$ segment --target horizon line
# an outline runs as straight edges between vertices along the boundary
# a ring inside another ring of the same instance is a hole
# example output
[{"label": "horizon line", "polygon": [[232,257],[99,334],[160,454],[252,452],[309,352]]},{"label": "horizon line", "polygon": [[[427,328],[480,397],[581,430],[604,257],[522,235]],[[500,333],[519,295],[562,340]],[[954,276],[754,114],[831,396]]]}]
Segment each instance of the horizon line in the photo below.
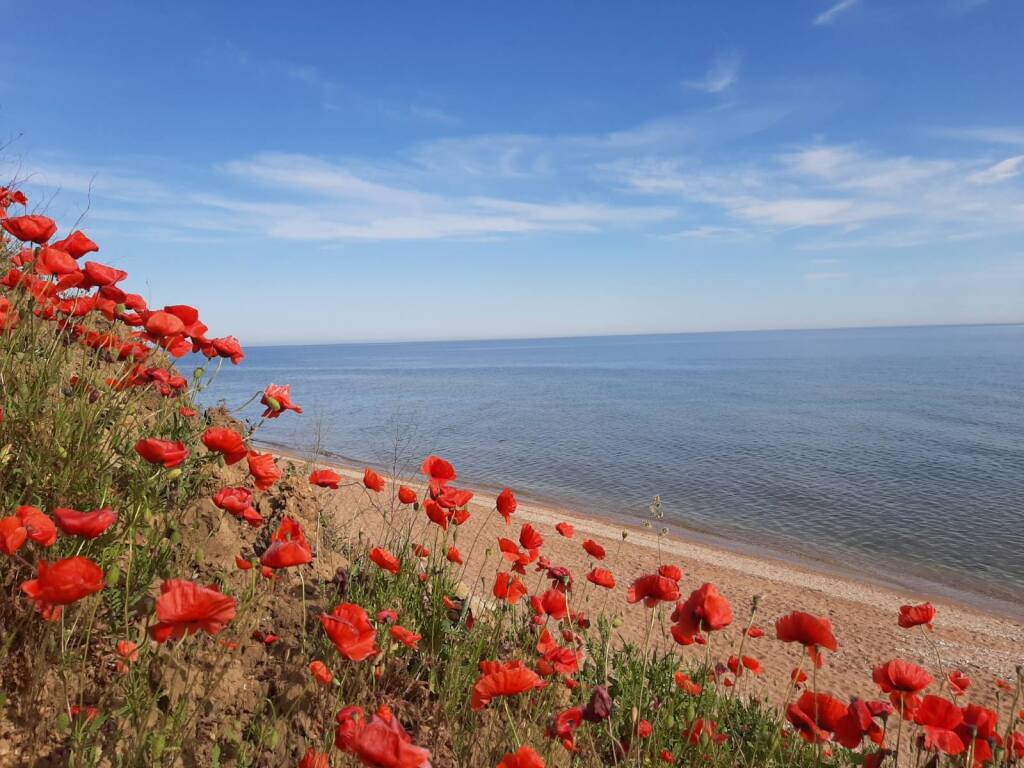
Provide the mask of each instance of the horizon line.
[{"label": "horizon line", "polygon": [[609,333],[560,334],[545,336],[493,336],[442,338],[413,338],[323,341],[311,342],[262,342],[244,343],[243,348],[304,347],[327,346],[454,343],[496,341],[544,341],[578,339],[622,338],[662,336],[730,334],[751,333],[793,333],[823,331],[844,331],[898,329],[957,328],[1016,326],[1024,325],[1024,319],[1011,321],[948,323],[922,323],[830,326],[724,329],[714,330],[664,331]]}]

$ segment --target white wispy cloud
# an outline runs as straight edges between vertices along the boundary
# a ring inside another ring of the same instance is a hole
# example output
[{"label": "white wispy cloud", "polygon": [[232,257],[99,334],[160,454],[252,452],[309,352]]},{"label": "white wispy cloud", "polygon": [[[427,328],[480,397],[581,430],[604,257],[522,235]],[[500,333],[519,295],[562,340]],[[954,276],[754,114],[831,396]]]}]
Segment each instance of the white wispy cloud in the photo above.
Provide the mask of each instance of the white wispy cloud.
[{"label": "white wispy cloud", "polygon": [[729,50],[720,53],[713,59],[709,68],[701,79],[684,81],[684,85],[689,88],[703,91],[709,93],[719,93],[728,89],[738,81],[742,58],[736,50]]},{"label": "white wispy cloud", "polygon": [[827,25],[833,23],[836,18],[841,14],[851,9],[855,6],[859,4],[860,0],[841,0],[824,11],[818,14],[813,21],[814,25]]},{"label": "white wispy cloud", "polygon": [[1024,173],[1024,154],[995,162],[988,145],[956,156],[891,154],[861,143],[788,145],[772,149],[759,144],[757,153],[733,151],[733,145],[778,120],[776,113],[738,110],[722,104],[715,109],[595,134],[479,134],[420,142],[385,159],[317,156],[299,153],[265,152],[229,159],[204,168],[170,169],[165,161],[153,161],[148,173],[128,172],[128,162],[93,168],[63,158],[37,165],[30,181],[49,192],[89,194],[107,200],[94,215],[131,217],[150,232],[177,231],[180,237],[210,237],[232,232],[276,239],[326,242],[497,238],[533,233],[600,233],[623,229],[666,241],[707,241],[725,247],[734,242],[787,236],[796,250],[898,249],[1024,233],[1024,188],[1012,180]]},{"label": "white wispy cloud", "polygon": [[1016,146],[1024,146],[1024,128],[1013,126],[966,126],[962,127],[946,127],[933,129],[932,133],[942,136],[971,141],[994,144],[1000,144]]},{"label": "white wispy cloud", "polygon": [[1024,155],[1018,155],[1003,160],[981,171],[976,172],[968,176],[969,182],[979,185],[985,185],[1003,182],[1020,175],[1024,170]]}]

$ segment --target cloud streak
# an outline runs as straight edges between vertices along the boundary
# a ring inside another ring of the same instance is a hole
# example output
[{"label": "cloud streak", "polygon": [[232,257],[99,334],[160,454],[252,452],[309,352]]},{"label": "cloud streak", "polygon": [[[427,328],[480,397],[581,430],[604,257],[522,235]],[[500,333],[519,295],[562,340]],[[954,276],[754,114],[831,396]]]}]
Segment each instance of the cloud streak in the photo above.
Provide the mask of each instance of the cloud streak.
[{"label": "cloud streak", "polygon": [[1014,181],[1024,173],[1024,154],[995,161],[989,153],[942,156],[891,155],[858,143],[789,145],[773,149],[762,144],[756,154],[732,151],[750,133],[771,125],[774,116],[725,107],[682,117],[668,117],[605,133],[548,135],[520,134],[477,134],[419,143],[384,160],[263,152],[173,174],[159,161],[148,175],[127,172],[123,164],[94,169],[70,162],[44,162],[28,181],[47,190],[107,199],[105,206],[93,206],[93,216],[137,221],[153,232],[176,232],[179,239],[234,234],[284,241],[371,242],[509,238],[527,235],[571,233],[586,236],[626,232],[659,240],[740,245],[784,237],[798,250],[910,248],[1024,232],[1024,189]]},{"label": "cloud streak", "polygon": [[684,81],[684,85],[688,88],[714,94],[720,93],[730,88],[738,81],[742,59],[739,53],[733,49],[718,54],[713,60],[708,70],[701,79]]},{"label": "cloud streak", "polygon": [[815,17],[813,24],[817,26],[828,25],[832,24],[838,16],[848,11],[859,4],[859,0],[839,0],[839,1]]}]

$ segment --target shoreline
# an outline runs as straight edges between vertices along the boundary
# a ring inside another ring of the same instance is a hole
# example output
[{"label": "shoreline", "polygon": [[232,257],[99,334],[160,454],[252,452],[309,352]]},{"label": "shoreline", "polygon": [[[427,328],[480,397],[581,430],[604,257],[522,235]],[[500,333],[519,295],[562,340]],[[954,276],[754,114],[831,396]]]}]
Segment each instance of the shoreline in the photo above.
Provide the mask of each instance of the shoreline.
[{"label": "shoreline", "polygon": [[[825,558],[813,558],[800,553],[731,539],[696,528],[665,520],[658,521],[668,530],[664,537],[624,516],[579,511],[552,500],[539,498],[526,491],[515,490],[521,514],[527,521],[543,523],[556,518],[569,520],[577,529],[615,539],[626,530],[632,543],[657,551],[660,537],[662,549],[687,556],[690,560],[707,564],[728,564],[730,568],[753,576],[762,575],[798,588],[846,595],[848,586],[861,586],[871,595],[876,591],[890,598],[898,596],[901,603],[931,601],[965,612],[1024,625],[1024,604],[1015,604],[1007,600],[956,588],[910,574],[901,579],[888,575],[871,576],[853,564],[847,565]],[[285,459],[330,467],[352,479],[361,479],[364,467],[392,471],[374,462],[365,462],[323,451],[314,459],[301,451],[278,443],[256,440],[256,444]],[[499,489],[471,482],[457,485],[474,493],[474,505],[484,502],[492,507]],[[419,477],[415,476],[406,483],[419,487],[423,485]]]}]

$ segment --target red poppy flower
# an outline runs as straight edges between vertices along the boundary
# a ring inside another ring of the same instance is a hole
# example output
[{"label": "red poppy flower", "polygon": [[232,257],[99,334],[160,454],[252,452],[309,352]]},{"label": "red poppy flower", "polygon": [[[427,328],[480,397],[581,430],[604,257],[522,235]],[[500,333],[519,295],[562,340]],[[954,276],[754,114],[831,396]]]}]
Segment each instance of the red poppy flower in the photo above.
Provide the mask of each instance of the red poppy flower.
[{"label": "red poppy flower", "polygon": [[303,413],[303,409],[291,401],[290,385],[280,385],[271,384],[266,387],[260,402],[267,408],[261,415],[265,418],[278,418],[285,410],[290,410],[299,414]]},{"label": "red poppy flower", "polygon": [[18,217],[0,219],[0,226],[16,238],[24,242],[30,242],[41,244],[49,240],[56,232],[57,226],[53,220],[45,216],[39,215],[26,215]]},{"label": "red poppy flower", "polygon": [[236,365],[240,363],[245,357],[238,339],[232,336],[213,339],[210,343],[210,350],[217,356],[230,359],[232,363]]},{"label": "red poppy flower", "polygon": [[829,740],[838,723],[847,715],[847,706],[841,701],[825,693],[814,693],[807,691],[802,694],[798,701],[788,706],[786,714],[787,719],[805,741],[812,743],[823,743]]},{"label": "red poppy flower", "polygon": [[523,548],[529,550],[539,550],[543,545],[543,538],[541,534],[528,523],[522,526],[519,538],[520,543]]},{"label": "red poppy flower", "polygon": [[400,569],[400,564],[398,558],[388,551],[379,547],[374,547],[370,553],[371,560],[381,568],[394,574],[398,573]]},{"label": "red poppy flower", "polygon": [[675,622],[671,630],[674,638],[682,644],[683,638],[690,640],[700,631],[717,631],[729,625],[733,619],[731,606],[727,599],[719,593],[713,584],[705,583],[699,588],[693,591],[685,603],[677,605],[671,616],[672,621]]},{"label": "red poppy flower", "polygon": [[510,489],[506,487],[501,491],[496,500],[496,507],[498,512],[505,520],[506,526],[510,525],[510,521],[511,515],[517,510],[517,502],[515,497]]},{"label": "red poppy flower", "polygon": [[612,589],[615,585],[615,580],[611,571],[600,568],[594,568],[587,575],[587,580],[596,585],[608,589]]},{"label": "red poppy flower", "polygon": [[91,261],[87,261],[82,270],[84,279],[80,287],[105,287],[114,285],[118,282],[125,280],[128,276],[128,272],[100,263]]},{"label": "red poppy flower", "polygon": [[756,658],[748,656],[742,656],[738,658],[735,656],[730,656],[727,661],[727,665],[732,674],[738,677],[741,675],[744,668],[750,671],[755,675],[760,675],[763,670],[762,666]]},{"label": "red poppy flower", "polygon": [[583,710],[579,707],[572,707],[557,713],[546,728],[546,735],[550,738],[559,738],[564,748],[571,752],[575,752],[574,736],[575,732],[583,723]]},{"label": "red poppy flower", "polygon": [[822,658],[818,649],[822,648],[833,651],[837,650],[838,645],[832,631],[832,625],[829,619],[820,618],[801,611],[795,611],[780,618],[776,622],[776,638],[783,642],[796,642],[805,646],[808,650],[809,655],[819,668],[822,663]]},{"label": "red poppy flower", "polygon": [[330,758],[329,754],[317,752],[314,748],[310,747],[298,764],[297,768],[330,768]]},{"label": "red poppy flower", "polygon": [[702,686],[696,683],[686,674],[677,671],[674,675],[674,680],[677,687],[682,691],[692,696],[696,696],[700,694],[702,690]]},{"label": "red poppy flower", "polygon": [[221,453],[227,465],[233,465],[247,456],[248,450],[241,435],[233,429],[222,427],[209,427],[201,437],[203,444],[211,451]]},{"label": "red poppy flower", "polygon": [[995,711],[975,704],[969,704],[961,709],[963,720],[954,730],[968,749],[973,748],[974,766],[990,763],[993,757],[992,744],[1001,744],[1002,740],[997,731],[998,721],[998,716]]},{"label": "red poppy flower", "polygon": [[509,752],[504,755],[496,768],[545,768],[545,763],[541,756],[530,746],[522,745],[515,753]]},{"label": "red poppy flower", "polygon": [[963,712],[954,704],[938,696],[926,695],[916,709],[914,715],[914,721],[923,728],[925,734],[924,743],[925,749],[938,751],[951,755],[958,755],[966,749],[966,745],[956,730],[963,721]]},{"label": "red poppy flower", "polygon": [[481,675],[472,688],[470,704],[473,711],[477,711],[488,705],[495,697],[506,696],[514,696],[532,690],[545,687],[545,683],[536,673],[524,666],[523,661],[516,660],[506,663],[494,661],[480,661]]},{"label": "red poppy flower", "polygon": [[41,559],[37,561],[37,578],[21,583],[21,590],[35,602],[36,608],[46,620],[54,621],[60,618],[62,607],[75,602],[104,588],[103,573],[99,566],[89,558],[78,556],[57,561],[51,564]]},{"label": "red poppy flower", "polygon": [[511,540],[504,538],[499,538],[498,542],[500,551],[505,559],[513,563],[513,569],[519,573],[525,573],[525,567],[537,559],[538,553],[536,549],[523,553]]},{"label": "red poppy flower", "polygon": [[364,471],[363,482],[365,487],[370,490],[377,492],[382,492],[385,487],[385,481],[380,475],[370,468],[366,468]]},{"label": "red poppy flower", "polygon": [[328,636],[340,654],[351,661],[362,661],[377,653],[375,628],[370,624],[366,611],[354,603],[344,603],[335,607],[331,614],[321,614],[321,621]]},{"label": "red poppy flower", "polygon": [[230,513],[236,517],[243,520],[253,527],[259,527],[263,522],[263,518],[251,504],[253,496],[251,491],[243,487],[225,487],[217,492],[212,498],[214,505]]},{"label": "red poppy flower", "polygon": [[316,486],[325,488],[338,489],[341,481],[340,475],[332,470],[327,468],[314,471],[310,474],[308,479],[310,484]]},{"label": "red poppy flower", "polygon": [[583,542],[583,547],[588,554],[598,560],[603,560],[606,554],[604,548],[591,539],[588,539]]},{"label": "red poppy flower", "polygon": [[424,503],[424,510],[429,520],[442,528],[442,530],[447,530],[449,520],[448,515],[445,510],[432,499],[426,499]]},{"label": "red poppy flower", "polygon": [[251,570],[253,566],[253,562],[236,555],[235,560],[236,567],[240,570],[245,571]]},{"label": "red poppy flower", "polygon": [[525,585],[518,577],[506,572],[498,572],[493,590],[494,596],[499,599],[506,600],[509,604],[514,605],[527,593],[527,589]]},{"label": "red poppy flower", "polygon": [[962,695],[971,686],[971,679],[963,674],[960,670],[954,670],[947,674],[947,681],[950,687],[951,692],[956,696]]},{"label": "red poppy flower", "polygon": [[180,318],[169,312],[162,310],[147,313],[143,326],[149,335],[157,340],[167,339],[182,335],[185,331],[185,324]]},{"label": "red poppy flower", "polygon": [[557,532],[565,538],[572,538],[574,534],[574,529],[572,525],[566,522],[560,522],[555,527]]},{"label": "red poppy flower", "polygon": [[658,567],[658,573],[659,575],[672,580],[678,582],[682,579],[683,574],[680,568],[674,565],[665,564]]},{"label": "red poppy flower", "polygon": [[701,718],[697,718],[690,727],[684,730],[682,735],[690,744],[695,745],[701,743],[702,739],[706,739],[710,742],[716,744],[723,744],[727,739],[727,735],[717,733],[718,724],[713,720]]},{"label": "red poppy flower", "polygon": [[749,638],[755,639],[763,637],[765,634],[764,630],[758,626],[752,624],[748,629],[746,633]]},{"label": "red poppy flower", "polygon": [[253,479],[253,483],[258,490],[266,490],[273,486],[283,475],[282,471],[277,467],[272,454],[268,453],[261,454],[255,451],[249,451],[247,458],[248,469]]},{"label": "red poppy flower", "polygon": [[300,525],[293,519],[287,516],[282,519],[280,526],[271,537],[270,544],[259,559],[263,566],[278,569],[307,564],[312,561],[313,557],[311,549]]},{"label": "red poppy flower", "polygon": [[116,654],[121,658],[118,663],[119,667],[122,671],[126,669],[126,665],[137,662],[139,657],[138,646],[134,641],[123,639],[116,643],[115,650]]},{"label": "red poppy flower", "polygon": [[149,630],[151,636],[158,644],[170,639],[179,639],[186,635],[192,635],[201,630],[213,635],[218,634],[235,616],[237,602],[229,596],[222,594],[215,586],[203,587],[187,580],[172,579],[162,582],[156,604],[156,617],[158,621]]},{"label": "red poppy flower", "polygon": [[429,487],[431,494],[439,494],[444,487],[448,483],[455,480],[457,476],[453,465],[447,461],[437,456],[430,455],[423,462],[421,466],[421,472],[429,478]]},{"label": "red poppy flower", "polygon": [[866,703],[858,699],[854,698],[847,707],[847,714],[841,718],[835,724],[833,737],[835,741],[849,749],[854,749],[861,745],[866,735],[875,743],[881,745],[884,740],[884,729],[875,722],[872,710]]},{"label": "red poppy flower", "polygon": [[146,461],[153,464],[161,464],[166,468],[171,469],[180,465],[185,461],[189,453],[183,442],[166,440],[158,438],[146,438],[138,441],[135,446],[135,451]]},{"label": "red poppy flower", "polygon": [[406,505],[415,503],[417,500],[417,493],[412,489],[405,486],[400,486],[398,492],[398,498],[401,503]]},{"label": "red poppy flower", "polygon": [[56,542],[57,534],[57,529],[52,519],[36,507],[26,506],[17,507],[15,513],[25,530],[28,539],[44,547],[50,547]]},{"label": "red poppy flower", "polygon": [[347,707],[340,711],[336,717],[337,727],[335,741],[337,747],[356,756],[363,764],[375,768],[429,768],[430,751],[412,744],[410,736],[387,708],[382,706],[367,723],[364,719],[362,711],[359,707]]},{"label": "red poppy flower", "polygon": [[325,686],[330,685],[333,679],[333,675],[327,666],[321,660],[314,660],[308,667],[309,671],[316,681]]},{"label": "red poppy flower", "polygon": [[71,287],[81,284],[85,276],[80,274],[79,266],[72,257],[66,252],[54,247],[44,247],[39,250],[35,266],[36,272],[41,275],[55,275],[62,278],[69,276],[70,284],[66,287]]},{"label": "red poppy flower", "polygon": [[75,230],[70,235],[63,239],[53,243],[52,247],[58,248],[70,254],[73,258],[77,259],[89,252],[97,252],[99,248],[96,243],[79,230]]},{"label": "red poppy flower", "polygon": [[110,508],[103,508],[87,512],[81,512],[68,508],[57,508],[53,510],[58,525],[63,532],[69,535],[75,535],[90,540],[99,536],[115,523],[118,515]]},{"label": "red poppy flower", "polygon": [[5,187],[0,186],[0,213],[5,212],[10,205],[17,203],[24,206],[28,204],[28,200],[24,193],[19,190],[15,190]]},{"label": "red poppy flower", "polygon": [[894,693],[904,696],[918,693],[928,686],[934,679],[925,669],[901,659],[895,659],[885,664],[875,666],[872,673],[872,677],[875,682],[884,693]]},{"label": "red poppy flower", "polygon": [[534,613],[539,616],[548,616],[559,621],[568,615],[565,593],[558,589],[549,589],[540,596],[535,596],[531,598],[531,603]]},{"label": "red poppy flower", "polygon": [[901,628],[910,628],[921,625],[926,625],[929,630],[933,629],[932,624],[935,614],[935,607],[929,602],[918,605],[900,605],[898,623]]},{"label": "red poppy flower", "polygon": [[582,654],[575,651],[571,648],[559,646],[547,629],[543,629],[540,636],[536,649],[542,657],[538,663],[538,671],[545,675],[558,674],[569,677],[579,671],[579,664]]},{"label": "red poppy flower", "polygon": [[399,625],[395,624],[389,628],[389,634],[395,639],[409,648],[416,649],[422,636],[411,631]]},{"label": "red poppy flower", "polygon": [[460,565],[464,563],[463,558],[459,550],[454,545],[448,549],[446,557],[449,562]]},{"label": "red poppy flower", "polygon": [[672,580],[656,574],[652,574],[638,577],[630,587],[627,593],[627,602],[634,603],[644,600],[645,606],[652,607],[661,601],[676,601],[680,595],[677,583]]},{"label": "red poppy flower", "polygon": [[15,515],[0,519],[0,551],[9,556],[14,555],[21,547],[27,539],[27,531],[19,517]]},{"label": "red poppy flower", "polygon": [[453,510],[460,507],[464,507],[470,502],[473,497],[473,492],[468,490],[455,488],[454,486],[446,486],[438,493],[433,495],[434,500],[442,507],[449,510]]},{"label": "red poppy flower", "polygon": [[1024,732],[1014,732],[1007,747],[1008,753],[1011,758],[1019,760],[1024,759]]}]

